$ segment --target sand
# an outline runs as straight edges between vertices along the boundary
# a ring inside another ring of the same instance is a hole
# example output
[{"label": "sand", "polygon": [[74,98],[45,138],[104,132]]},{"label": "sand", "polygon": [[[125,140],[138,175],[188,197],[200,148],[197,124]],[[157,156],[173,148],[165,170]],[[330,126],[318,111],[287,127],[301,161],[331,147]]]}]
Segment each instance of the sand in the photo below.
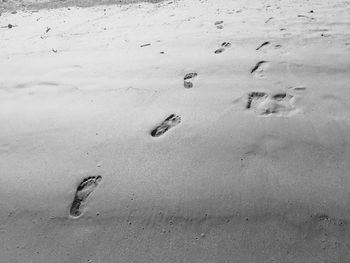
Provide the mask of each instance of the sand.
[{"label": "sand", "polygon": [[[350,4],[346,1],[273,1],[210,1],[179,1],[82,7],[67,7],[2,13],[0,23],[0,262],[46,262],[97,262],[350,262],[350,66]],[[86,187],[81,183],[85,178],[91,178]]]}]

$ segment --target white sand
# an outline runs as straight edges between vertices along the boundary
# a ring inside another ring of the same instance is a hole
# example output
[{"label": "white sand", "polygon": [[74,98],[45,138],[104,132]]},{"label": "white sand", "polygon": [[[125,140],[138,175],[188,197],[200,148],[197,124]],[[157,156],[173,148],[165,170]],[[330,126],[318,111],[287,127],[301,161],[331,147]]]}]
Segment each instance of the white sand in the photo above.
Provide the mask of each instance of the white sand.
[{"label": "white sand", "polygon": [[[346,1],[251,1],[239,0],[189,1],[160,4],[141,4],[46,10],[1,14],[0,30],[0,262],[71,263],[82,262],[350,262],[350,12],[350,3]],[[78,219],[69,218],[69,211],[76,189],[83,177],[99,174],[104,178],[89,198],[84,214]],[[158,138],[151,137],[149,132],[172,113],[178,114],[183,121]],[[245,109],[249,92],[265,92],[267,97],[252,101],[251,109]],[[191,89],[184,89],[183,77],[190,72],[197,72]],[[275,101],[271,98],[278,92],[287,92],[288,100]],[[222,53],[214,54],[223,41],[232,43]],[[254,74],[249,73],[258,61],[267,61]],[[256,50],[265,40],[271,43]],[[213,23],[223,20],[221,29]],[[273,110],[272,114],[262,115],[267,110]],[[9,23],[16,26],[10,29],[6,28]]]}]

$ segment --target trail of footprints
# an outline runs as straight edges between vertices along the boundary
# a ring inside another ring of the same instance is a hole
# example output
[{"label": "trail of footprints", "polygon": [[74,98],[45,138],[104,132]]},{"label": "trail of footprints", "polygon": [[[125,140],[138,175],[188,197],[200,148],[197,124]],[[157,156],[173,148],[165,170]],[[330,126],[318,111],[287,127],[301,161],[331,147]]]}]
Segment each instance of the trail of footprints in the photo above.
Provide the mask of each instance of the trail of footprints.
[{"label": "trail of footprints", "polygon": [[[290,112],[295,108],[295,99],[293,95],[284,92],[271,94],[264,92],[253,91],[247,94],[244,100],[246,110],[253,111],[257,114],[262,115],[269,115],[274,114],[278,115]],[[71,205],[69,214],[71,218],[79,218],[84,214],[90,195],[98,188],[99,184],[102,180],[102,176],[98,175],[99,176],[90,176],[83,179],[76,189],[76,191]],[[171,114],[163,121],[152,129],[150,133],[151,137],[159,137],[163,135],[167,132],[181,123],[181,117],[175,114]],[[250,72],[253,77],[258,78],[263,78],[265,75],[265,71],[269,65],[268,61],[263,60],[256,63]],[[183,79],[184,81],[184,88],[189,89],[194,87],[193,82],[199,74],[195,72],[186,73]],[[230,42],[223,42],[218,49],[214,51],[215,54],[219,54],[223,52],[232,45]],[[271,45],[270,41],[265,41],[255,49],[258,51],[266,46]],[[213,24],[219,29],[223,29],[223,21],[217,21]],[[295,90],[305,90],[305,87],[296,87]],[[276,45],[275,48],[280,48],[280,45]]]}]

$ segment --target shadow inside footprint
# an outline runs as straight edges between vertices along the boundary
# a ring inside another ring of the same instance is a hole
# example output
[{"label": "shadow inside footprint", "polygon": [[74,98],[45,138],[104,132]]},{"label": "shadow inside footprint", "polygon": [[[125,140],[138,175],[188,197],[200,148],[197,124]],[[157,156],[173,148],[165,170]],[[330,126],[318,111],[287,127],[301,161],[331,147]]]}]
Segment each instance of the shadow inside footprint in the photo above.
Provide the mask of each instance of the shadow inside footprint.
[{"label": "shadow inside footprint", "polygon": [[213,52],[216,54],[222,53],[225,49],[231,47],[231,43],[229,42],[224,42],[221,44],[221,48],[219,48]]},{"label": "shadow inside footprint", "polygon": [[252,102],[255,100],[265,97],[267,97],[267,93],[263,92],[252,92],[248,94],[247,104],[246,105],[246,109],[250,109],[251,107]]},{"label": "shadow inside footprint", "polygon": [[195,78],[195,76],[196,78],[198,74],[194,72],[190,73],[187,73],[184,77],[184,87],[187,88],[191,88],[193,87],[193,83],[190,81],[188,80],[191,80]]},{"label": "shadow inside footprint", "polygon": [[272,98],[276,100],[280,100],[279,101],[284,99],[287,95],[286,93],[278,93],[272,96]]},{"label": "shadow inside footprint", "polygon": [[231,43],[229,42],[224,42],[221,44],[221,48],[222,47],[226,48],[231,47]]},{"label": "shadow inside footprint", "polygon": [[82,182],[79,185],[76,190],[75,196],[72,203],[70,210],[70,216],[74,218],[78,218],[79,217],[83,214],[85,206],[86,206],[87,200],[91,193],[95,190],[102,179],[102,176],[98,175],[99,176],[91,176],[84,178]]},{"label": "shadow inside footprint", "polygon": [[213,52],[216,54],[222,53],[225,49],[224,48],[220,48],[216,50]]},{"label": "shadow inside footprint", "polygon": [[171,114],[170,116],[166,118],[163,122],[154,129],[151,132],[151,136],[154,137],[158,137],[162,135],[166,132],[171,128],[177,125],[181,122],[181,117],[175,114]]},{"label": "shadow inside footprint", "polygon": [[198,74],[194,72],[190,73],[188,73],[184,76],[184,80],[187,80],[195,78]]},{"label": "shadow inside footprint", "polygon": [[257,48],[255,49],[258,50],[259,50],[265,46],[271,44],[269,43],[271,42],[267,41],[263,43]]},{"label": "shadow inside footprint", "polygon": [[215,25],[217,29],[223,29],[223,22],[225,21],[217,21],[213,24]]},{"label": "shadow inside footprint", "polygon": [[260,61],[252,68],[251,73],[252,75],[255,71],[259,71],[257,70],[261,69],[262,65],[267,63],[267,61]]},{"label": "shadow inside footprint", "polygon": [[193,83],[189,81],[184,81],[184,87],[188,89],[193,87]]}]

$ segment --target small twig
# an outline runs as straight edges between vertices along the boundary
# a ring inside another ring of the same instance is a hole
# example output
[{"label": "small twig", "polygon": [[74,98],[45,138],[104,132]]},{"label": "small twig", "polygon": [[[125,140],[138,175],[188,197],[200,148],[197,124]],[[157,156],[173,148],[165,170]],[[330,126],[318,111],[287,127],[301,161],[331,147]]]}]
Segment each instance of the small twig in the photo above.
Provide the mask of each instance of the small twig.
[{"label": "small twig", "polygon": [[152,45],[149,43],[145,44],[144,44],[139,47],[144,47]]},{"label": "small twig", "polygon": [[267,23],[274,18],[272,17],[271,17],[264,22]]}]

